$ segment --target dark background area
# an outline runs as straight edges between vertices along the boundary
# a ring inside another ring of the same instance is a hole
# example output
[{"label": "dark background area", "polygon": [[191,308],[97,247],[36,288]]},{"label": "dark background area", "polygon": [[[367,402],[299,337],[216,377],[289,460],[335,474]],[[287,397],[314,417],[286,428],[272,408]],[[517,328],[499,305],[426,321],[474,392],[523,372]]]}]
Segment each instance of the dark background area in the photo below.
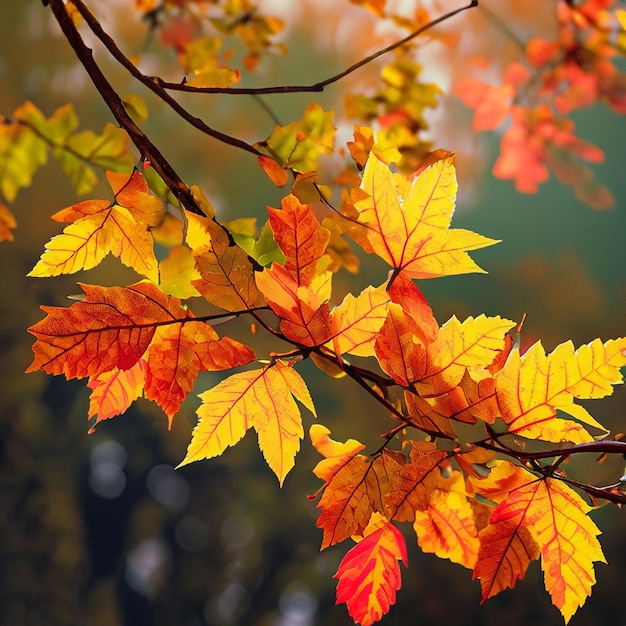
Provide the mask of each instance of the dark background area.
[{"label": "dark background area", "polygon": [[[177,626],[232,625],[269,626],[351,625],[344,606],[334,607],[334,574],[347,545],[319,552],[321,533],[315,526],[318,510],[305,498],[320,486],[311,471],[319,458],[306,439],[282,490],[264,463],[252,433],[220,458],[173,470],[183,457],[195,422],[196,395],[191,393],[169,432],[165,415],[153,404],[140,400],[123,416],[101,424],[93,435],[87,435],[88,393],[83,382],[23,372],[31,360],[29,326],[42,318],[39,304],[65,306],[77,280],[101,285],[129,284],[137,278],[112,258],[88,274],[43,280],[25,277],[58,227],[48,216],[77,200],[57,165],[50,162],[11,207],[19,222],[15,242],[0,244],[0,620],[1,625]],[[494,180],[488,172],[497,150],[497,137],[487,139],[481,152],[483,174],[479,179],[458,178],[474,192],[458,206],[454,224],[504,241],[473,256],[490,273],[420,283],[439,320],[483,313],[518,319],[525,313],[524,342],[541,338],[547,350],[570,338],[577,344],[623,335],[626,305],[625,252],[626,217],[623,144],[626,121],[600,105],[577,116],[578,134],[605,150],[607,161],[595,170],[616,197],[616,208],[600,214],[577,202],[571,190],[551,180],[532,196],[517,194],[510,183]],[[538,562],[533,564],[523,582],[480,606],[480,586],[465,569],[421,552],[408,525],[409,563],[397,601],[383,625],[562,625],[562,619],[545,592]],[[83,127],[99,131],[111,118],[76,64],[66,42],[57,35],[47,10],[36,0],[0,3],[0,113],[9,115],[22,100],[31,99],[49,116],[58,105],[73,101]],[[200,182],[223,218],[262,214],[265,204],[278,206],[280,195],[249,156],[192,134],[142,92],[152,109],[146,129],[189,182]],[[570,622],[573,626],[626,624],[623,585],[626,574],[623,511],[608,505],[594,513],[609,566],[598,564],[592,597]],[[325,378],[306,366],[303,370],[320,418],[338,440],[354,437],[372,445],[390,422],[355,386]],[[346,66],[351,54],[321,45],[302,24],[286,41],[290,56],[269,59],[257,79],[258,84],[316,80]],[[192,103],[219,128],[254,140],[267,136],[273,124],[253,101],[214,98]],[[625,431],[626,392],[618,387],[613,397],[587,405],[594,416],[614,432]],[[622,458],[599,465],[587,458],[569,467],[586,481],[600,485],[615,482],[624,471]],[[266,99],[284,122],[298,118],[308,96]],[[132,19],[118,25],[123,43],[133,51],[146,32]],[[361,283],[382,283],[386,270],[366,259]],[[214,385],[220,378],[203,373],[195,386],[198,393]],[[316,98],[332,109],[341,84]],[[132,89],[125,75],[111,73],[123,94]],[[350,285],[351,275],[339,274],[337,290]],[[105,184],[89,197],[109,197]],[[313,420],[304,410],[305,429]]]}]

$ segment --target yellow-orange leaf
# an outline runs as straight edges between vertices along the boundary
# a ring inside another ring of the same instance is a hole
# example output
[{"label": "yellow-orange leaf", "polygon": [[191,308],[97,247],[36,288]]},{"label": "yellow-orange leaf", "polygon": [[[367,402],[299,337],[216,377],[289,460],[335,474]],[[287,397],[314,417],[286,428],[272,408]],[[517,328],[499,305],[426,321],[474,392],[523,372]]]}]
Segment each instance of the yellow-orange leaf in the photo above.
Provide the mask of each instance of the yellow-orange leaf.
[{"label": "yellow-orange leaf", "polygon": [[395,602],[396,592],[401,586],[401,577],[399,561],[408,564],[406,545],[403,537],[399,530],[382,515],[374,512],[364,532],[364,537],[343,558],[334,577],[339,579],[335,603],[345,602],[350,615],[356,623],[365,626],[370,626],[381,619]]},{"label": "yellow-orange leaf", "polygon": [[[621,383],[623,379],[619,369],[626,364],[626,338],[603,342],[598,339],[575,350],[571,341],[558,346],[550,355],[546,355],[541,343],[537,342],[521,358],[518,349],[512,351],[505,366],[496,376],[497,393],[503,419],[509,426],[510,431],[528,437],[554,442],[567,441],[577,443],[592,441],[593,437],[579,422],[602,430],[606,430],[582,406],[575,403],[574,398],[600,398],[612,393],[612,386]],[[578,422],[557,417],[557,409],[575,418]]]},{"label": "yellow-orange leaf", "polygon": [[283,266],[273,263],[270,268],[256,274],[256,283],[259,290],[263,293],[268,304],[281,320],[280,327],[286,337],[303,345],[312,346],[324,344],[331,337],[331,332],[328,301],[331,294],[332,272],[324,272],[313,277],[309,285],[299,285],[296,277]]},{"label": "yellow-orange leaf", "polygon": [[405,386],[423,377],[426,367],[426,348],[419,338],[419,328],[417,322],[405,312],[399,304],[391,302],[388,308],[388,314],[375,340],[375,350],[378,361],[383,371],[393,378],[399,384]]},{"label": "yellow-orange leaf", "polygon": [[530,561],[540,556],[546,589],[567,623],[574,613],[585,601],[595,581],[593,562],[606,562],[597,538],[600,532],[587,513],[592,509],[570,487],[555,479],[548,478],[541,480],[519,467],[513,470],[517,476],[520,472],[526,475],[526,483],[512,490],[500,503],[491,515],[488,526],[480,532],[481,547],[474,574],[481,582],[484,600],[505,588],[514,586],[517,579],[523,576]]},{"label": "yellow-orange leaf", "polygon": [[252,426],[258,434],[259,446],[268,464],[278,478],[281,485],[294,464],[303,434],[301,415],[294,396],[313,412],[314,408],[304,382],[299,375],[290,365],[278,361],[275,365],[234,374],[200,396],[203,402],[197,412],[199,421],[195,429],[185,457],[178,467],[195,461],[221,455],[227,447],[235,445]]},{"label": "yellow-orange leaf", "polygon": [[374,343],[385,319],[389,302],[389,295],[383,286],[376,288],[369,286],[356,297],[351,294],[347,295],[341,304],[331,311],[331,320],[333,337],[332,345],[336,355],[351,354],[358,356],[372,356],[374,352]]},{"label": "yellow-orange leaf", "polygon": [[371,152],[364,171],[361,187],[369,196],[356,202],[355,206],[359,212],[359,222],[366,226],[368,239],[375,252],[398,272],[412,278],[425,278],[482,271],[466,252],[491,245],[496,241],[465,230],[449,228],[454,208],[457,187],[453,157],[447,157],[435,162],[417,176],[409,179],[393,172]]},{"label": "yellow-orange leaf", "polygon": [[444,392],[460,384],[466,369],[474,367],[487,368],[504,346],[506,332],[516,324],[506,318],[481,316],[475,318],[469,317],[462,323],[454,316],[443,325],[434,341],[427,345],[427,355],[428,363],[426,371],[420,383],[420,389],[430,394]]},{"label": "yellow-orange leaf", "polygon": [[436,554],[439,558],[446,558],[467,568],[473,569],[478,555],[479,543],[473,509],[470,502],[464,494],[457,491],[450,491],[438,488],[434,490],[430,496],[427,509],[415,511],[415,521],[413,526],[417,536],[419,546],[424,552]]},{"label": "yellow-orange leaf", "polygon": [[418,442],[412,441],[407,444],[410,448],[408,453],[409,461],[404,463],[400,470],[394,489],[389,491],[385,498],[386,508],[390,518],[400,521],[413,521],[415,517],[415,512],[427,509],[430,495],[437,486],[440,472],[439,465],[448,455],[446,451],[437,449],[435,444],[430,442]]},{"label": "yellow-orange leaf", "polygon": [[279,187],[284,187],[288,181],[289,175],[287,170],[282,167],[272,158],[261,154],[258,158],[259,164],[266,174],[275,185]]},{"label": "yellow-orange leaf", "polygon": [[313,442],[320,452],[327,457],[314,468],[314,473],[325,481],[324,492],[317,506],[322,509],[316,525],[324,531],[321,549],[340,542],[353,535],[361,534],[369,522],[372,512],[385,510],[385,495],[392,491],[404,460],[401,452],[384,450],[381,455],[373,459],[356,453],[364,447],[359,442],[352,440],[342,444],[329,439],[327,429],[317,426],[310,432]]},{"label": "yellow-orange leaf", "polygon": [[141,396],[145,382],[147,367],[146,360],[140,359],[134,366],[126,370],[112,370],[91,378],[87,384],[91,391],[88,418],[93,417],[97,415],[96,424],[104,420],[112,418],[125,412],[135,399]]},{"label": "yellow-orange leaf", "polygon": [[148,194],[146,181],[136,169],[131,175],[108,172],[107,176],[116,198],[115,203],[99,200],[83,201],[57,213],[51,218],[56,221],[68,223],[62,234],[54,237],[49,241],[39,261],[28,275],[36,277],[53,276],[91,269],[100,263],[109,252],[120,258],[122,262],[154,282],[158,282],[158,266],[153,247],[153,240],[148,228],[158,223],[162,215],[162,204],[158,199]]},{"label": "yellow-orange leaf", "polygon": [[231,311],[243,310],[264,304],[263,296],[256,287],[252,263],[246,251],[238,245],[231,245],[227,231],[214,220],[189,216],[186,242],[194,252],[196,268],[202,277],[192,282],[193,286],[211,303],[221,308]]}]

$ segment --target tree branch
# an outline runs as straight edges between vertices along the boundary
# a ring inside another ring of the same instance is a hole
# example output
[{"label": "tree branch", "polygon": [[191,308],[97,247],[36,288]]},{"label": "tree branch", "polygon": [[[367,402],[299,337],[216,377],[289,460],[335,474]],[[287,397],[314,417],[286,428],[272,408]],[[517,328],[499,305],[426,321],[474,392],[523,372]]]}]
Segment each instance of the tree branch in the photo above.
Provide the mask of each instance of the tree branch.
[{"label": "tree branch", "polygon": [[92,50],[86,46],[68,13],[62,0],[49,0],[49,5],[63,33],[87,72],[97,90],[119,124],[126,131],[144,159],[148,160],[161,177],[183,207],[193,213],[204,216],[204,213],[194,199],[190,190],[159,150],[135,123],[126,111],[120,97],[100,69],[93,57]]},{"label": "tree branch", "polygon": [[98,21],[81,0],[72,1],[88,26],[109,52],[130,74],[159,97],[181,117],[195,128],[221,142],[244,150],[258,156],[263,154],[247,142],[221,132],[209,126],[201,119],[192,115],[181,105],[161,86],[160,81],[144,75],[123,53],[116,44],[115,40],[106,33]]}]

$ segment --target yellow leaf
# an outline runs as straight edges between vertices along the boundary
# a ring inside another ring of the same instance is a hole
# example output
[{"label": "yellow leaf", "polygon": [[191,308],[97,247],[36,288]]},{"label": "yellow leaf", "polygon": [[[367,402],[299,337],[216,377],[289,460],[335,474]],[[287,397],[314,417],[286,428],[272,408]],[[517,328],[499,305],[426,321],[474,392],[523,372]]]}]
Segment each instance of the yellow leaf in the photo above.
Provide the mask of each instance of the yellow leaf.
[{"label": "yellow leaf", "polygon": [[518,348],[512,351],[504,367],[496,376],[496,386],[503,419],[509,426],[509,431],[528,437],[557,443],[564,441],[579,443],[593,441],[592,435],[579,423],[557,417],[557,410],[561,410],[583,423],[601,430],[606,430],[581,406],[574,402],[574,398],[582,399],[603,397],[612,393],[612,386],[623,381],[619,368],[626,364],[626,338],[608,341],[604,344],[598,339],[575,350],[570,341],[558,346],[550,355],[546,355],[541,343],[537,342],[521,357]]},{"label": "yellow leaf", "polygon": [[46,244],[46,250],[28,276],[39,277],[56,276],[90,269],[98,265],[109,252],[119,257],[122,262],[154,282],[158,282],[158,263],[154,253],[154,247],[152,237],[145,227],[137,224],[125,208],[114,205],[76,221],[65,228],[62,234],[54,237]]},{"label": "yellow leaf", "polygon": [[453,158],[449,156],[434,163],[416,176],[407,179],[399,174],[395,174],[371,152],[364,171],[361,188],[368,196],[356,202],[355,206],[359,213],[359,220],[367,229],[367,237],[375,252],[398,272],[412,278],[426,278],[482,271],[466,252],[490,245],[497,242],[469,231],[449,228],[454,208],[457,186]]},{"label": "yellow leaf", "polygon": [[435,393],[439,394],[459,385],[467,368],[487,368],[504,346],[506,333],[516,323],[498,316],[492,317],[481,315],[476,318],[469,317],[462,323],[454,316],[443,325],[434,341],[427,344],[427,369],[420,383],[420,389],[430,394]]},{"label": "yellow leaf", "polygon": [[268,464],[278,478],[281,485],[295,462],[295,456],[300,446],[300,440],[304,434],[299,409],[293,397],[301,401],[307,408],[314,409],[304,382],[290,365],[278,362],[274,365],[232,375],[210,390],[200,395],[203,403],[197,412],[199,421],[195,429],[185,457],[179,467],[195,461],[221,455],[227,447],[235,445],[251,427],[257,431],[259,446]]},{"label": "yellow leaf", "polygon": [[470,502],[463,494],[453,491],[448,491],[441,489],[435,489],[429,499],[428,508],[423,511],[416,511],[413,526],[417,536],[419,546],[424,552],[436,554],[439,558],[446,558],[467,568],[473,569],[478,555],[479,543],[473,510]]},{"label": "yellow leaf", "polygon": [[189,248],[185,246],[180,245],[171,249],[167,257],[160,262],[159,266],[160,284],[161,290],[165,293],[179,298],[184,299],[200,295],[197,289],[193,286],[192,281],[200,279],[200,275],[195,266],[195,260]]},{"label": "yellow leaf", "polygon": [[331,311],[331,320],[333,336],[332,346],[337,355],[349,353],[358,356],[374,356],[374,345],[377,335],[385,320],[390,299],[384,285],[377,288],[368,287],[356,297],[349,293],[345,298],[342,303]]}]

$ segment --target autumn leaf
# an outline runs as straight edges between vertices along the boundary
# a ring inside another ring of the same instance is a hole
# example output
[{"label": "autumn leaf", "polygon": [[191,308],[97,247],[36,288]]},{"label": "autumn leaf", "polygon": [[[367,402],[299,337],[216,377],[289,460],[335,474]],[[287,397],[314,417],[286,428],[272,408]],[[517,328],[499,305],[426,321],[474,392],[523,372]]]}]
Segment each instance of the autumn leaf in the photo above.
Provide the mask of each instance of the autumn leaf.
[{"label": "autumn leaf", "polygon": [[405,540],[399,530],[382,515],[378,513],[372,513],[371,519],[364,531],[362,539],[343,558],[334,577],[339,579],[335,603],[345,602],[349,613],[356,623],[365,626],[370,626],[381,619],[396,601],[396,591],[401,587],[400,560],[407,566],[408,562]]},{"label": "autumn leaf", "polygon": [[245,250],[236,244],[232,244],[224,227],[211,219],[191,217],[189,221],[189,229],[187,235],[187,244],[192,248],[196,268],[202,278],[191,281],[194,288],[212,304],[229,311],[236,311],[249,309],[264,305],[263,296],[257,287],[252,262]]},{"label": "autumn leaf", "polygon": [[[576,403],[573,399],[588,399],[604,397],[611,394],[613,385],[622,383],[623,378],[619,368],[626,364],[626,337],[603,343],[598,339],[575,350],[572,341],[559,345],[550,355],[546,355],[540,341],[533,345],[522,357],[516,348],[510,354],[506,364],[496,377],[497,392],[503,420],[508,424],[509,431],[526,437],[558,443],[564,441],[579,443],[593,441],[593,437],[582,424],[606,431],[604,427],[592,417],[584,407]],[[557,410],[570,415],[577,421],[568,420],[558,416]]]},{"label": "autumn leaf", "polygon": [[300,411],[294,397],[315,415],[315,409],[304,381],[290,364],[285,364],[279,361],[273,365],[232,375],[211,389],[201,394],[202,405],[197,411],[199,422],[195,428],[185,457],[178,467],[192,462],[221,455],[227,447],[235,445],[251,427],[256,430],[260,448],[269,466],[277,476],[281,485],[295,462],[295,456],[300,446],[300,440],[304,435]]},{"label": "autumn leaf", "polygon": [[596,535],[601,533],[587,514],[591,509],[578,494],[559,480],[550,478],[540,479],[523,468],[507,463],[509,473],[517,484],[504,497],[492,513],[488,525],[480,533],[480,550],[474,573],[480,580],[483,593],[483,601],[508,587],[513,587],[518,579],[523,577],[529,563],[540,555],[546,588],[567,623],[575,612],[585,601],[595,581],[593,561],[606,562]]},{"label": "autumn leaf", "polygon": [[366,226],[368,239],[375,253],[395,269],[394,274],[402,273],[411,278],[431,278],[440,276],[482,271],[468,255],[467,251],[491,245],[496,241],[465,230],[449,228],[454,209],[457,186],[452,156],[436,162],[417,176],[407,179],[399,174],[395,174],[371,152],[364,171],[361,187],[369,196],[354,203],[359,213],[359,222]]},{"label": "autumn leaf", "polygon": [[334,144],[335,130],[333,124],[334,112],[324,112],[319,104],[313,102],[305,110],[302,119],[291,123],[285,126],[276,125],[267,140],[261,143],[259,147],[266,147],[281,167],[293,169],[298,172],[308,172],[317,170],[317,161],[322,154],[331,155]]},{"label": "autumn leaf", "polygon": [[89,376],[92,380],[107,372],[131,369],[143,356],[148,363],[145,379],[145,395],[163,408],[171,421],[201,370],[212,371],[227,369],[248,363],[255,358],[250,348],[227,337],[220,339],[211,326],[199,320],[183,307],[178,299],[165,295],[155,286],[149,283],[138,283],[128,288],[113,287],[109,288],[80,284],[86,299],[74,303],[69,308],[55,307],[42,307],[48,317],[28,329],[37,339],[33,347],[35,357],[27,372],[42,370],[50,374],[64,374],[67,379]]},{"label": "autumn leaf", "polygon": [[162,205],[158,199],[148,194],[147,183],[136,169],[131,175],[108,173],[108,177],[115,196],[115,202],[111,203],[105,200],[93,200],[81,202],[59,212],[51,217],[56,221],[69,223],[61,235],[54,236],[46,246],[46,250],[28,276],[44,277],[77,272],[96,267],[109,252],[118,257],[122,262],[154,282],[158,282],[158,264],[154,252],[154,243],[148,227],[157,223],[162,214]]},{"label": "autumn leaf", "polygon": [[321,549],[338,543],[353,535],[362,533],[369,522],[372,512],[384,512],[385,508],[384,496],[393,489],[393,484],[403,463],[403,456],[401,452],[383,450],[380,456],[372,459],[357,453],[365,447],[357,441],[350,440],[344,444],[331,440],[328,436],[329,430],[316,425],[311,430],[312,443],[326,459],[320,461],[313,471],[315,475],[325,481],[324,492],[317,506],[322,509],[316,525],[324,531]]},{"label": "autumn leaf", "polygon": [[88,386],[91,390],[88,418],[97,416],[96,424],[104,420],[112,418],[125,412],[134,401],[142,395],[146,377],[147,363],[144,359],[139,359],[137,363],[127,370],[116,369],[104,372],[89,379]]},{"label": "autumn leaf", "polygon": [[437,449],[435,443],[410,441],[405,444],[408,459],[399,469],[399,474],[393,488],[385,497],[386,511],[391,519],[399,521],[415,521],[415,512],[425,510],[428,506],[430,495],[437,486],[440,472],[439,465],[449,456],[446,451]]},{"label": "autumn leaf", "polygon": [[351,294],[347,294],[342,303],[333,309],[330,316],[330,321],[332,328],[332,346],[336,355],[349,354],[365,357],[374,355],[374,344],[385,319],[389,302],[389,295],[383,285],[377,288],[369,286],[355,297]]},{"label": "autumn leaf", "polygon": [[272,309],[281,320],[280,328],[287,338],[303,345],[310,346],[322,345],[330,339],[331,335],[328,300],[331,294],[332,273],[327,271],[316,275],[307,286],[299,285],[297,278],[283,266],[273,263],[271,267],[256,274],[256,285]]},{"label": "autumn leaf", "polygon": [[13,214],[4,203],[0,202],[0,242],[7,241],[13,241],[14,239],[13,231],[17,226],[17,220]]},{"label": "autumn leaf", "polygon": [[429,495],[427,507],[423,510],[416,510],[413,526],[418,539],[418,544],[424,552],[436,554],[439,558],[445,558],[473,570],[478,556],[479,542],[474,513],[471,503],[467,497],[461,472],[455,472],[451,478],[445,479],[439,477],[438,486]]},{"label": "autumn leaf", "polygon": [[443,325],[435,339],[427,344],[427,364],[424,376],[420,379],[418,387],[423,394],[438,395],[459,385],[467,369],[472,368],[486,369],[504,347],[506,334],[516,323],[498,316],[490,317],[482,315],[475,318],[469,317],[461,322],[454,316]]},{"label": "autumn leaf", "polygon": [[284,266],[297,280],[298,285],[309,285],[313,277],[317,272],[317,261],[323,256],[330,237],[330,232],[319,224],[309,205],[301,204],[296,197],[290,194],[281,201],[281,210],[268,207],[269,220],[275,239],[286,258]]},{"label": "autumn leaf", "polygon": [[188,247],[181,245],[177,245],[170,250],[167,256],[159,264],[159,275],[160,279],[159,286],[164,293],[183,299],[201,295],[194,286],[193,282],[201,279],[201,275],[196,268],[196,263],[192,253]]}]

